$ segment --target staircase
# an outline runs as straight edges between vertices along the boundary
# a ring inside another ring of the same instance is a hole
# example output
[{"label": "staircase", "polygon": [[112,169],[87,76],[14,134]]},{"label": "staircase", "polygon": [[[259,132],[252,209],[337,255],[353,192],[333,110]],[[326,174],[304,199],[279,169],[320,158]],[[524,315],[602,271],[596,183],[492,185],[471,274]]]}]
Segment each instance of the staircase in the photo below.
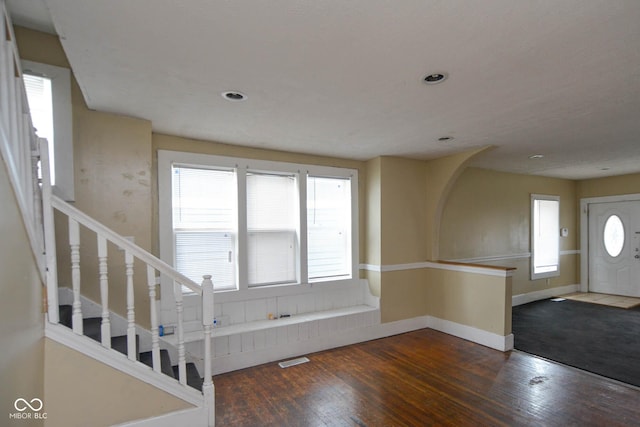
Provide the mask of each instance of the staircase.
[{"label": "staircase", "polygon": [[[54,195],[51,189],[47,141],[37,137],[31,120],[14,33],[4,0],[0,0],[0,128],[0,155],[8,174],[38,268],[46,297],[45,336],[81,353],[193,405],[193,409],[173,412],[146,419],[127,422],[121,426],[166,426],[170,425],[211,426],[215,424],[214,387],[212,381],[213,284],[207,275],[201,284],[195,283],[156,257]],[[187,288],[199,298],[201,325],[200,334],[204,344],[203,356],[193,359],[203,363],[203,373],[199,373],[195,365],[187,361],[189,356],[185,350],[182,288]],[[161,278],[174,284],[174,311],[171,315],[175,332],[175,348],[160,339],[156,287]],[[66,245],[71,263],[70,285],[73,293],[72,304],[58,304],[58,250]],[[126,300],[126,334],[112,336],[112,319],[115,315],[109,308],[110,289],[121,300]],[[143,313],[150,326],[145,332],[145,339],[150,342],[148,351],[141,351],[141,338],[136,331],[144,330],[136,323],[136,307],[133,296],[147,294],[150,308]],[[83,288],[95,283],[92,288],[100,290],[99,317],[85,316],[81,300]],[[109,268],[109,248],[117,247],[124,257],[124,272],[121,263]],[[114,289],[112,281],[119,282],[123,278],[126,295],[118,294],[122,287]],[[62,224],[66,218],[66,229],[56,229],[55,212]],[[172,365],[169,351],[161,345],[172,349],[177,363]],[[134,267],[143,266],[143,270],[137,272],[134,280]],[[92,247],[87,252],[81,246],[81,242]],[[120,267],[121,271],[114,274],[115,267]],[[81,280],[81,271],[88,276]],[[97,246],[97,261],[93,256]]]},{"label": "staircase", "polygon": [[[83,335],[101,343],[101,324],[102,318],[98,317],[89,317],[83,319]],[[172,365],[168,350],[164,349],[160,349],[161,372],[166,375],[175,379],[179,379],[179,365]],[[200,375],[194,363],[186,363],[187,380],[186,378],[187,385],[201,392],[204,379]],[[136,334],[135,347],[136,360],[150,367],[153,367],[153,362],[152,351],[140,352],[139,335]],[[125,355],[128,355],[128,339],[127,335],[111,336],[111,348]],[[71,330],[72,326],[72,305],[59,305],[59,323],[65,326]]]}]

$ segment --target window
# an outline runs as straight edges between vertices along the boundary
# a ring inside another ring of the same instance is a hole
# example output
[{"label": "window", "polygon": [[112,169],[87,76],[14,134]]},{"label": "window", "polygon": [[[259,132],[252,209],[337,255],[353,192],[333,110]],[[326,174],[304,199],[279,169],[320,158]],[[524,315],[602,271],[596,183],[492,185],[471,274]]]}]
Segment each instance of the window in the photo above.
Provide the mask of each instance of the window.
[{"label": "window", "polygon": [[357,277],[357,181],[356,170],[173,152],[160,150],[158,156],[159,185],[160,247],[161,258],[199,284],[204,274],[212,274],[215,290],[245,290],[273,285],[286,285],[345,280]]},{"label": "window", "polygon": [[39,137],[48,138],[50,165],[52,176],[53,192],[60,197],[68,201],[74,201],[73,149],[70,70],[65,68],[22,60],[23,75],[33,122]]},{"label": "window", "polygon": [[278,175],[262,173],[248,172],[246,179],[247,188],[248,286],[255,286],[282,283],[297,283],[298,226],[299,216],[297,210],[297,184],[295,175]]},{"label": "window", "polygon": [[55,158],[54,145],[53,112],[51,79],[44,76],[31,75],[24,73],[23,77],[33,126],[36,128],[36,132],[39,137],[47,139],[49,144],[49,153],[51,178],[51,184],[55,186]]},{"label": "window", "polygon": [[236,220],[236,185],[234,172],[229,170],[221,170],[199,169],[190,167],[172,166],[172,175],[173,227],[175,246],[174,265],[177,270],[197,283],[201,283],[203,275],[216,271],[215,285],[217,289],[232,289],[236,287],[235,243],[237,233]]},{"label": "window", "polygon": [[351,223],[351,187],[349,178],[329,178],[311,176],[307,177],[307,222],[308,244],[308,273],[311,280],[326,280],[331,278],[348,277],[350,273],[351,257],[351,235],[350,231]]},{"label": "window", "polygon": [[532,235],[531,280],[543,278],[559,276],[559,197],[542,195],[532,194],[531,199],[532,213],[531,217],[532,231]]}]

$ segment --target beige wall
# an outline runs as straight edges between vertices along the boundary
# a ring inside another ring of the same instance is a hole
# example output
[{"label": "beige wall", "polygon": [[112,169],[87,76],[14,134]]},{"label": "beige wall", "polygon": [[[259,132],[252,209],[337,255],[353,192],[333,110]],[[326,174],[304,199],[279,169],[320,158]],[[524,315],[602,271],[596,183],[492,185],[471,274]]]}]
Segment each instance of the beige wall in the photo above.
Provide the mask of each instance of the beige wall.
[{"label": "beige wall", "polygon": [[511,278],[500,277],[439,269],[426,269],[428,313],[434,317],[483,330],[502,336],[506,336],[511,333]]},{"label": "beige wall", "polygon": [[[394,157],[381,157],[368,162],[367,198],[369,209],[367,213],[367,263],[378,266],[426,261],[428,241],[425,226],[426,210],[426,162]],[[426,314],[424,278],[420,269],[393,272],[382,272],[368,271],[365,275],[370,281],[370,285],[375,294],[381,297],[381,317],[383,322],[405,319]]]},{"label": "beige wall", "polygon": [[19,398],[29,400],[36,398],[43,399],[43,345],[42,284],[18,206],[9,179],[4,160],[0,158],[0,199],[2,203],[0,207],[0,235],[2,239],[0,246],[0,338],[2,342],[0,355],[0,425],[40,426],[40,422],[25,420],[8,421],[9,413],[17,412],[12,404]]},{"label": "beige wall", "polygon": [[[381,174],[381,158],[376,158],[367,162],[366,187],[366,192],[365,230],[365,235],[361,237],[365,240],[364,260],[365,264],[376,265],[381,264]],[[361,277],[368,279],[370,289],[373,295],[380,297],[381,293],[381,273],[367,270],[361,270]]]},{"label": "beige wall", "polygon": [[[134,237],[136,243],[147,250],[151,249],[152,236],[151,125],[149,121],[93,111],[88,109],[75,78],[72,77],[72,102],[75,192],[75,206],[122,235]],[[64,67],[70,67],[57,37],[17,26],[16,37],[20,54],[22,59]],[[82,294],[97,302],[101,301],[98,285],[96,243],[94,235],[83,232],[81,244],[82,282]],[[110,309],[126,317],[124,262],[122,252],[110,246],[109,255]],[[145,327],[149,325],[149,299],[146,284],[146,272],[142,266],[136,265],[134,276],[135,285],[136,321]],[[61,229],[57,234],[59,261],[59,282],[61,286],[70,286],[70,266],[65,223],[57,222]]]},{"label": "beige wall", "polygon": [[428,254],[427,215],[427,169],[426,162],[422,161],[393,157],[382,157],[381,162],[381,265],[388,265],[418,262],[427,260]]},{"label": "beige wall", "polygon": [[477,155],[492,148],[488,146],[477,149],[470,150],[449,156],[428,161],[427,164],[427,215],[425,219],[427,234],[429,240],[427,258],[434,260],[441,259],[440,248],[440,232],[443,210],[449,197],[449,193],[456,184],[459,176],[466,169],[466,165]]},{"label": "beige wall", "polygon": [[597,197],[640,193],[640,173],[635,174],[631,174],[586,180],[582,180],[577,183],[577,196],[578,200],[582,198]]},{"label": "beige wall", "polygon": [[367,263],[382,266],[383,272],[369,271],[365,274],[374,290],[379,292],[381,299],[381,316],[383,323],[428,315],[505,335],[511,332],[510,320],[511,280],[467,273],[460,273],[428,268],[414,268],[395,271],[384,271],[384,267],[424,262],[437,252],[439,234],[442,211],[447,202],[449,194],[455,190],[458,178],[463,171],[467,162],[484,149],[465,152],[437,160],[423,161],[392,157],[381,157],[368,162],[367,198],[369,209],[367,213]]},{"label": "beige wall", "polygon": [[[568,180],[504,173],[468,167],[459,178],[446,203],[441,223],[440,252],[443,259],[463,259],[523,254],[530,253],[530,194],[534,193],[560,196],[560,226],[568,228],[570,236],[560,239],[560,251],[577,250],[578,232],[576,217],[576,182]],[[489,264],[517,268],[513,283],[513,291],[514,295],[533,291],[578,283],[576,275],[576,255],[566,255],[561,257],[560,277],[547,280],[529,281],[529,259],[509,259],[492,262]]]},{"label": "beige wall", "polygon": [[47,419],[46,426],[82,427],[89,426],[107,426],[127,421],[146,418],[193,407],[189,404],[169,394],[86,356],[50,339],[45,339],[45,376],[44,399],[47,411]]}]

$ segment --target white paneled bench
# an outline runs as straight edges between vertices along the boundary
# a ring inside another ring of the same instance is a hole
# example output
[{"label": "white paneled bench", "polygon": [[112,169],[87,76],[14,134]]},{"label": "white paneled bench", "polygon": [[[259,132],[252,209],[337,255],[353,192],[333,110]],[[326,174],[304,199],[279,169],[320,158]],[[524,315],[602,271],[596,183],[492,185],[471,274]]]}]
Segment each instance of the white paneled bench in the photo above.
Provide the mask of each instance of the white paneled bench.
[{"label": "white paneled bench", "polygon": [[[261,291],[261,297],[237,301],[227,297],[226,301],[221,297],[216,300],[224,300],[215,304],[216,326],[213,331],[213,349],[214,353],[213,372],[217,374],[299,355],[367,340],[364,330],[380,324],[379,298],[371,295],[367,280],[360,279],[338,284],[299,285],[289,288],[286,295],[270,296],[267,291]],[[185,349],[199,368],[203,351],[202,333],[198,331],[185,333]],[[170,335],[162,338],[175,346],[175,336]],[[275,319],[269,321],[269,314]]]}]

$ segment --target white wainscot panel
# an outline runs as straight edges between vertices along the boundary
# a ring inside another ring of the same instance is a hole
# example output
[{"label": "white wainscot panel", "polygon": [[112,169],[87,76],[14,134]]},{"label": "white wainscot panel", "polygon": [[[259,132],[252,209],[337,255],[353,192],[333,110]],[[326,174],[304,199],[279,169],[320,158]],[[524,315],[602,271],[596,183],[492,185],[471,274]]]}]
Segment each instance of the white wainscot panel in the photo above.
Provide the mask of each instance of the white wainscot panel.
[{"label": "white wainscot panel", "polygon": [[260,350],[265,348],[266,346],[266,334],[265,330],[254,331],[254,349],[256,350]]},{"label": "white wainscot panel", "polygon": [[237,354],[242,352],[242,339],[241,335],[234,334],[229,336],[229,354],[234,355],[232,354]]},{"label": "white wainscot panel", "polygon": [[289,325],[287,326],[287,330],[288,342],[295,342],[299,340],[299,324],[292,324],[294,325]]},{"label": "white wainscot panel", "polygon": [[309,339],[309,325],[308,321],[303,323],[299,324],[299,340],[301,341],[305,341]]},{"label": "white wainscot panel", "polygon": [[317,319],[313,321],[309,322],[309,339],[313,339],[318,337],[319,335],[319,323],[320,323]]},{"label": "white wainscot panel", "polygon": [[287,326],[282,326],[277,328],[277,344],[278,346],[287,345],[289,341],[288,338],[288,333]]},{"label": "white wainscot panel", "polygon": [[254,333],[252,332],[248,332],[241,334],[242,340],[242,352],[249,352],[254,351]]},{"label": "white wainscot panel", "polygon": [[224,336],[222,337],[218,337],[214,338],[214,357],[218,357],[225,356],[229,354],[229,336]]},{"label": "white wainscot panel", "polygon": [[279,328],[271,328],[266,330],[266,347],[273,347],[277,346],[278,342],[278,334],[277,329]]},{"label": "white wainscot panel", "polygon": [[245,302],[227,302],[222,304],[222,315],[228,317],[230,325],[231,324],[245,323]]},{"label": "white wainscot panel", "polygon": [[245,306],[245,313],[246,321],[249,322],[267,319],[267,299],[258,299],[246,301]]}]

